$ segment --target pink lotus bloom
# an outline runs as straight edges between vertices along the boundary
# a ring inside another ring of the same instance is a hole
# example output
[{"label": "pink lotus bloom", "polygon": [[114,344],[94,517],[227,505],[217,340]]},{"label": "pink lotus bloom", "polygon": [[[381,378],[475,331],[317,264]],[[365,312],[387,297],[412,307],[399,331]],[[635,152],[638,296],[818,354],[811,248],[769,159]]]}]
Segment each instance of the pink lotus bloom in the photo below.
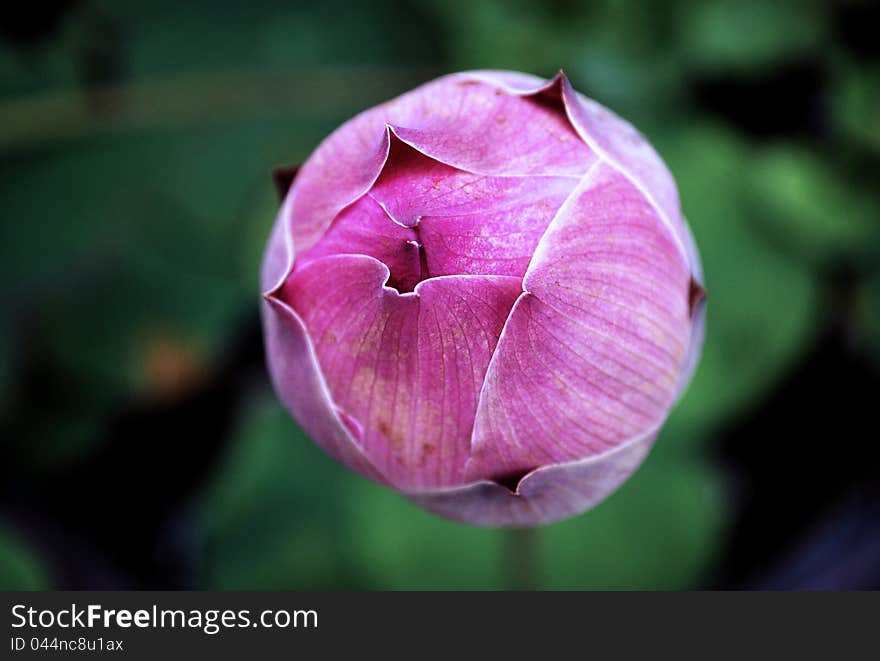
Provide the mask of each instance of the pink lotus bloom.
[{"label": "pink lotus bloom", "polygon": [[262,272],[265,336],[270,371],[279,397],[306,432],[332,457],[443,517],[484,525],[527,526],[558,520],[589,508],[617,488],[643,460],[666,417],[694,371],[703,337],[703,293],[698,255],[681,212],[674,180],[654,150],[627,122],[575,92],[562,72],[549,82],[521,73],[485,71],[447,75],[357,116],[329,136],[302,166],[285,197],[267,247]]}]

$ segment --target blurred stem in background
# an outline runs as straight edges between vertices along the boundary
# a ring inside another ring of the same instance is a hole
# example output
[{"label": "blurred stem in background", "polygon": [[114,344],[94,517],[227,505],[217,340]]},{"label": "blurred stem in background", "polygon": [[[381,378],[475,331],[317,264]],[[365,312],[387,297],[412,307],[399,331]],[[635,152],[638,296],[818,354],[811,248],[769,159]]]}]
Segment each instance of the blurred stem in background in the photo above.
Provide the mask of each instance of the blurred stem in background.
[{"label": "blurred stem in background", "polygon": [[540,555],[540,531],[534,528],[514,528],[504,531],[503,544],[505,583],[506,589],[521,590],[535,590],[540,588],[542,584],[542,577]]},{"label": "blurred stem in background", "polygon": [[[367,67],[326,67],[291,68],[268,71],[242,69],[192,74],[180,74],[149,80],[109,84],[93,87],[86,98],[80,90],[54,90],[0,101],[0,150],[32,148],[66,139],[124,135],[131,132],[208,123],[220,128],[242,120],[314,119],[336,114],[354,114],[361,106],[380,102],[421,81],[437,76],[439,71],[426,67],[395,68]],[[309,90],[309,104],[301,104],[302,90]]]}]

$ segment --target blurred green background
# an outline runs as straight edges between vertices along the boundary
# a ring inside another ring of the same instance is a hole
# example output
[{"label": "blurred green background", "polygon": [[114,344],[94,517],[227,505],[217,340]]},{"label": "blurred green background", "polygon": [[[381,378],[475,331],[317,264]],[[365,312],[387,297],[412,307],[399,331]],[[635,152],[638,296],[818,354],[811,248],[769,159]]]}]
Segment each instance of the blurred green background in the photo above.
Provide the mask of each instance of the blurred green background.
[{"label": "blurred green background", "polygon": [[[833,565],[832,587],[871,587],[880,577],[876,559],[852,568],[853,550],[878,543],[876,433],[857,430],[875,401],[880,345],[880,61],[876,33],[880,14],[870,3],[748,0],[640,2],[389,0],[374,2],[194,2],[81,0],[4,8],[0,38],[0,447],[4,481],[0,506],[0,588],[125,587],[254,589],[501,588],[520,584],[510,546],[531,543],[536,559],[529,584],[550,588],[804,587],[814,584],[785,570],[800,565],[814,578]],[[279,406],[263,370],[256,280],[263,246],[277,208],[270,168],[304,160],[322,137],[351,115],[445,72],[472,68],[506,68],[550,76],[562,66],[577,88],[633,122],[654,143],[674,174],[703,259],[709,297],[707,342],[699,372],[645,464],[622,489],[585,516],[541,529],[532,538],[445,522],[341,468],[313,446]]]}]

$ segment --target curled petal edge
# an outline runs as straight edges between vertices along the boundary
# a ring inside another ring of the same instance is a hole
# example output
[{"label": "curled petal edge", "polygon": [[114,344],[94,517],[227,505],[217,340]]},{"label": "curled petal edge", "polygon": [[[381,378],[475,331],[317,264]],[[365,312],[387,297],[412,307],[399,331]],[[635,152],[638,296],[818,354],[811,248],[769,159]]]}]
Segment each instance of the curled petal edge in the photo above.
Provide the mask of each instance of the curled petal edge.
[{"label": "curled petal edge", "polygon": [[[673,406],[683,397],[693,377],[699,362],[705,337],[706,313],[706,298],[702,294],[691,313],[691,338],[682,365],[675,399]],[[698,282],[694,276],[694,282]],[[698,284],[702,291],[702,286]]]},{"label": "curled petal edge", "polygon": [[554,78],[547,80],[533,75],[520,72],[497,70],[472,70],[451,75],[464,80],[472,80],[498,87],[508,94],[520,96],[530,96],[550,89],[556,85],[558,76],[563,75],[561,71]]},{"label": "curled petal edge", "polygon": [[673,406],[683,397],[693,377],[699,363],[705,338],[706,322],[706,292],[701,262],[694,238],[689,225],[685,220],[682,224],[684,231],[684,244],[691,271],[691,285],[697,292],[697,298],[691,310],[691,333],[686,353],[683,360],[675,399]]},{"label": "curled petal edge", "polygon": [[[697,280],[702,280],[699,262],[686,223],[676,222],[630,167],[620,162],[592,135],[582,119],[585,108],[596,103],[576,91],[562,69],[549,81],[523,73],[489,70],[476,70],[456,74],[463,78],[497,86],[510,94],[526,97],[544,93],[557,94],[569,122],[583,141],[599,158],[631,181],[655,209],[664,225],[670,233],[686,262]],[[652,167],[661,168],[668,183],[674,187],[674,181],[665,164],[646,140],[645,145],[652,156]],[[608,109],[602,111],[622,125],[628,126],[635,133],[635,129],[627,122]]]},{"label": "curled petal edge", "polygon": [[293,185],[285,197],[280,207],[266,245],[260,275],[260,290],[266,298],[281,287],[293,268],[294,252],[293,239],[289,224],[285,219],[289,217],[293,202]]},{"label": "curled petal edge", "polygon": [[604,454],[574,461],[544,466],[533,470],[520,480],[515,492],[493,481],[485,480],[460,486],[434,490],[402,492],[406,497],[420,506],[440,516],[457,521],[491,527],[527,527],[552,523],[582,512],[596,505],[616,490],[640,465],[650,449],[658,433],[659,427],[635,437]]},{"label": "curled petal edge", "polygon": [[[266,245],[260,279],[260,286],[264,296],[270,295],[281,287],[293,270],[297,251],[293,237],[292,222],[297,195],[297,189],[293,182],[300,169],[296,167],[277,169],[275,177],[276,186],[281,190],[284,185],[288,186]],[[380,149],[380,157],[375,168],[369,173],[367,185],[343,203],[339,204],[335,214],[327,218],[321,236],[325,235],[338,215],[367,195],[389,165],[392,146],[395,142],[415,150],[427,158],[448,166],[457,168],[455,164],[448,163],[424,151],[415,139],[409,136],[407,129],[385,123],[385,138]]]},{"label": "curled petal edge", "polygon": [[275,167],[272,172],[272,176],[276,191],[279,198],[279,203],[283,203],[301,167],[298,163],[294,165],[280,166]]},{"label": "curled petal edge", "polygon": [[[293,235],[292,221],[298,190],[297,185],[290,185],[279,210],[267,243],[261,276],[260,285],[264,296],[270,295],[281,287],[293,269],[296,253]],[[368,176],[368,183],[348,200],[339,204],[334,214],[327,218],[320,236],[328,230],[334,218],[340,213],[362,198],[373,186],[386,166],[390,152],[392,137],[392,126],[385,124],[385,139],[382,143],[377,167]],[[299,167],[295,174],[299,173]]]},{"label": "curled petal edge", "polygon": [[349,431],[331,397],[329,389],[319,365],[314,346],[302,320],[294,310],[281,300],[270,295],[263,295],[264,334],[269,371],[273,384],[283,403],[309,436],[333,458],[355,471],[385,486],[387,481],[366,456]]}]

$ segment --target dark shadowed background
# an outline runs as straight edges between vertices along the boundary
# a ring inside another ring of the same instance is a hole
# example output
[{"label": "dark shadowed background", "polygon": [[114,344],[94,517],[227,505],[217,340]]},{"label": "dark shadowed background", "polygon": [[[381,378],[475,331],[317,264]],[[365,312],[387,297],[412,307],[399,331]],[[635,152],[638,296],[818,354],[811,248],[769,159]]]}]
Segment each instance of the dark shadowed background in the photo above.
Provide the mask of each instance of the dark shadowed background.
[{"label": "dark shadowed background", "polygon": [[[880,7],[868,2],[755,1],[574,2],[568,1],[387,0],[378,2],[81,1],[4,3],[0,29],[0,588],[494,588],[519,585],[517,544],[531,544],[535,556],[527,583],[546,588],[880,588],[880,51]],[[630,120],[651,139],[674,173],[702,255],[709,297],[707,342],[699,372],[643,467],[624,487],[592,512],[525,537],[441,521],[335,464],[308,441],[280,407],[267,381],[259,322],[257,275],[263,244],[278,208],[269,170],[304,159],[321,138],[352,114],[445,72],[492,66],[551,76],[562,66],[577,88]]]}]

